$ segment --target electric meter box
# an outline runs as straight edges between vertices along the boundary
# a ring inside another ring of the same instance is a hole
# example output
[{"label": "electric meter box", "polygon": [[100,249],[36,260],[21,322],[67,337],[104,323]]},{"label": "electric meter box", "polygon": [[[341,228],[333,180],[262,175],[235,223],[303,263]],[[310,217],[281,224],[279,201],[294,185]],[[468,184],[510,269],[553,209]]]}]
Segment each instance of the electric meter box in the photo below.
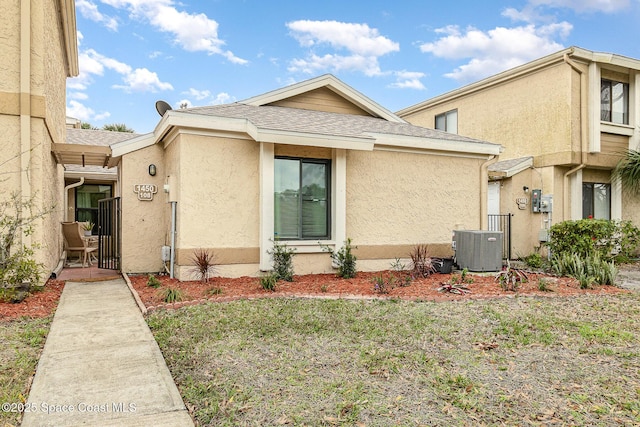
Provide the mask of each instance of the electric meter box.
[{"label": "electric meter box", "polygon": [[540,212],[543,213],[551,213],[552,211],[553,196],[551,195],[543,195],[541,198],[540,208]]},{"label": "electric meter box", "polygon": [[533,189],[531,193],[531,200],[532,212],[535,213],[540,213],[541,211],[541,198],[542,198],[540,189]]}]

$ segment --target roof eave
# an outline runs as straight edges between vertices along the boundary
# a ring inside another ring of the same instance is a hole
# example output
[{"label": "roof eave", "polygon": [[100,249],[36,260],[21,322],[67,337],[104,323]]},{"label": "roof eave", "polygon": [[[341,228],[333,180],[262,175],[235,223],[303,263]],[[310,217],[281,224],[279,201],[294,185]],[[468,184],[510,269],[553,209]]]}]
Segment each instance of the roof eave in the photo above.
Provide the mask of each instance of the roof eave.
[{"label": "roof eave", "polygon": [[430,151],[436,151],[444,153],[459,153],[472,155],[491,156],[497,156],[505,149],[502,145],[490,143],[449,140],[433,138],[383,134],[372,134],[376,139],[375,147],[382,147],[402,149],[408,149]]}]

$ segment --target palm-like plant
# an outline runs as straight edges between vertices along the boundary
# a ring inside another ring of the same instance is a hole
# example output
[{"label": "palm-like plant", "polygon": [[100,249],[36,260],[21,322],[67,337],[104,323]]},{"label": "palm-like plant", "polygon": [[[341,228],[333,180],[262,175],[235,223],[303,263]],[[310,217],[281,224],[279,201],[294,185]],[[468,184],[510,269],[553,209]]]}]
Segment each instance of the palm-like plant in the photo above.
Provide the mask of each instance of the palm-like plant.
[{"label": "palm-like plant", "polygon": [[640,151],[630,149],[626,152],[625,156],[617,165],[612,174],[612,178],[620,181],[623,187],[635,194],[640,194]]}]

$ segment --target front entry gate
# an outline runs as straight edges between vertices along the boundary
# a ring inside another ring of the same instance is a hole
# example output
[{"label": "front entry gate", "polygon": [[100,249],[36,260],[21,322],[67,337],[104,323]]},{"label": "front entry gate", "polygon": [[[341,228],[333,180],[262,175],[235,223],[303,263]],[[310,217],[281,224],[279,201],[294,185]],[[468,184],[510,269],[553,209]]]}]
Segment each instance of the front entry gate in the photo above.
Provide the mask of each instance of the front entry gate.
[{"label": "front entry gate", "polygon": [[120,197],[99,200],[98,203],[98,267],[104,269],[108,269],[120,271],[121,265],[121,218]]},{"label": "front entry gate", "polygon": [[511,218],[512,214],[488,214],[488,231],[501,231],[503,234],[503,259],[512,259],[511,246]]}]

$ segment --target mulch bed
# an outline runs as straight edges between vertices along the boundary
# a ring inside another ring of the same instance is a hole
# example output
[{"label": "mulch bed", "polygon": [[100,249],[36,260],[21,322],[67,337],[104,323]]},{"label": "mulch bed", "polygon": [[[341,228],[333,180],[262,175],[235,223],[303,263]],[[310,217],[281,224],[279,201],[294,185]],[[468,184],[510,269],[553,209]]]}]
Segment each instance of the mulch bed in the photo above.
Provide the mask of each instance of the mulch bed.
[{"label": "mulch bed", "polygon": [[[426,278],[415,279],[407,286],[397,286],[386,293],[379,293],[374,288],[374,278],[381,276],[388,280],[391,274],[401,277],[400,273],[383,272],[360,272],[355,279],[342,279],[333,274],[314,274],[294,277],[294,282],[278,281],[275,293],[261,288],[259,278],[253,277],[227,278],[215,277],[204,283],[197,281],[180,281],[164,276],[157,276],[161,283],[160,289],[147,286],[148,275],[129,275],[131,283],[145,306],[151,310],[160,307],[173,307],[210,301],[230,301],[240,299],[284,297],[329,298],[368,298],[437,301],[453,301],[521,296],[560,297],[593,294],[617,294],[629,291],[611,286],[595,286],[590,289],[580,289],[576,279],[564,277],[559,278],[535,273],[528,273],[529,281],[521,285],[517,292],[503,291],[495,278],[495,273],[468,275],[473,279],[473,283],[465,284],[471,292],[460,294],[438,291],[442,284],[450,281],[452,275],[436,273]],[[64,281],[49,280],[42,291],[32,293],[23,302],[15,304],[0,302],[0,322],[25,317],[36,318],[50,316],[55,310],[64,286]],[[179,289],[182,294],[182,302],[175,304],[165,304],[162,295],[163,291],[169,288]],[[549,282],[550,291],[546,292],[538,290],[538,281],[541,277]]]},{"label": "mulch bed", "polygon": [[[529,280],[521,285],[517,292],[503,291],[495,277],[496,273],[468,275],[474,281],[465,285],[471,292],[460,294],[438,291],[440,287],[451,280],[452,274],[433,274],[428,277],[412,280],[408,286],[397,286],[386,293],[377,292],[374,288],[374,278],[381,276],[388,279],[392,273],[398,278],[404,275],[387,271],[373,273],[360,271],[355,279],[342,279],[333,274],[314,274],[294,277],[294,282],[279,281],[274,292],[261,289],[259,278],[253,277],[228,278],[214,277],[205,283],[198,281],[180,281],[164,276],[157,276],[161,283],[161,288],[154,288],[147,285],[148,275],[130,275],[129,279],[147,309],[153,309],[161,307],[175,307],[210,301],[228,301],[244,299],[279,297],[369,298],[435,301],[453,301],[521,296],[561,297],[594,294],[616,294],[629,292],[613,286],[595,286],[590,289],[580,289],[577,281],[573,278],[548,276],[543,274],[529,273]],[[169,288],[179,289],[182,294],[182,302],[175,304],[166,304],[163,300],[163,292]],[[550,290],[545,292],[538,289],[538,282],[541,277],[548,282]]]},{"label": "mulch bed", "polygon": [[33,292],[25,299],[19,303],[0,302],[0,322],[19,318],[23,317],[36,318],[46,317],[52,314],[57,306],[59,299],[64,287],[65,282],[57,280],[49,280],[42,291]]}]

